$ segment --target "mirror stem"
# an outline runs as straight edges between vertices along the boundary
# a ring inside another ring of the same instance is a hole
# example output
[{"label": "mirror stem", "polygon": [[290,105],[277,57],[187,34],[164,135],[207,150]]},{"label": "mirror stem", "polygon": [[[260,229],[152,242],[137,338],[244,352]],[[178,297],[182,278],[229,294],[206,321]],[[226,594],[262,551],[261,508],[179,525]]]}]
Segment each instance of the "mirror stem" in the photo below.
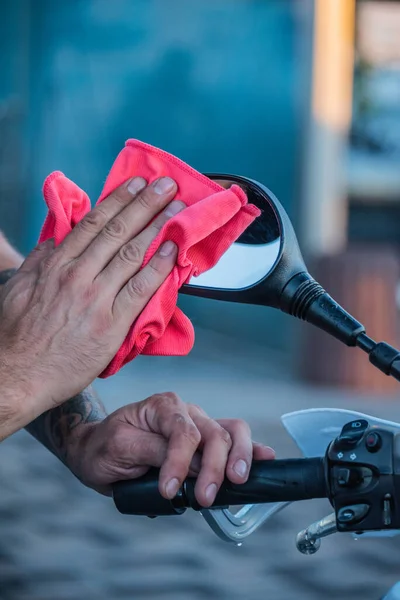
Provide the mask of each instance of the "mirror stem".
[{"label": "mirror stem", "polygon": [[365,327],[343,309],[306,271],[293,276],[283,289],[280,300],[280,307],[284,312],[310,323],[325,331],[348,346],[357,346],[356,341],[359,335],[365,332]]},{"label": "mirror stem", "polygon": [[294,276],[283,289],[280,300],[280,308],[285,312],[300,319],[308,322],[323,330],[348,346],[358,347],[368,354],[370,362],[384,373],[392,376],[400,381],[400,351],[385,342],[377,343],[365,333],[365,327],[348,313],[305,271]]},{"label": "mirror stem", "polygon": [[391,376],[400,381],[400,351],[385,342],[381,342],[377,343],[364,333],[359,336],[357,340],[357,346],[359,347],[369,354],[369,359],[372,364],[384,373]]}]

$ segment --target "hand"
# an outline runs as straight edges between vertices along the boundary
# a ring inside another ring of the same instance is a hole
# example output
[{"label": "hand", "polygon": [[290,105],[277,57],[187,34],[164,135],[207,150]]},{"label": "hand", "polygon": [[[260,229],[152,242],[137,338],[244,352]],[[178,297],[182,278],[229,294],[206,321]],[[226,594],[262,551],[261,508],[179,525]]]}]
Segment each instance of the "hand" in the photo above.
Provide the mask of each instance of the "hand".
[{"label": "hand", "polygon": [[58,247],[54,248],[51,240],[41,244],[27,258],[17,272],[2,289],[0,296],[0,376],[2,384],[2,396],[0,400],[0,439],[25,425],[46,410],[58,405],[82,390],[101,373],[116,353],[132,324],[171,271],[176,261],[177,247],[171,242],[166,242],[146,267],[140,271],[145,252],[165,222],[186,206],[180,202],[171,202],[176,192],[177,186],[172,180],[165,178],[148,187],[143,179],[137,178],[122,186],[84,217]]},{"label": "hand", "polygon": [[166,498],[173,498],[187,475],[198,476],[195,491],[198,502],[205,507],[211,505],[225,476],[234,483],[241,484],[247,480],[252,460],[265,460],[274,458],[275,454],[271,448],[252,442],[250,429],[246,422],[239,420],[212,420],[198,406],[183,403],[173,392],[155,395],[141,402],[126,406],[114,412],[102,421],[88,427],[87,431],[69,451],[69,466],[84,484],[106,494],[110,494],[111,484],[117,481],[140,477],[146,473],[150,467],[160,467],[159,492]]}]

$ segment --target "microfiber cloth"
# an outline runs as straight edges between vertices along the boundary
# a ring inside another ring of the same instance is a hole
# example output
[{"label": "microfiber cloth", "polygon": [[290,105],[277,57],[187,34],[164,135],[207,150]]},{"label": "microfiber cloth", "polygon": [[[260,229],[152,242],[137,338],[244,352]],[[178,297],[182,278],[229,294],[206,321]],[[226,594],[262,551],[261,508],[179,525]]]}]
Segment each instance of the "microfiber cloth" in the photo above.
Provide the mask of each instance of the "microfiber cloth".
[{"label": "microfiber cloth", "polygon": [[[178,255],[175,267],[133,324],[118,352],[100,376],[104,378],[114,374],[124,365],[140,354],[151,355],[187,355],[194,345],[194,329],[188,317],[176,306],[179,288],[190,280],[192,276],[197,276],[213,267],[232,244],[260,213],[259,209],[248,203],[246,193],[238,186],[234,185],[227,190],[194,169],[173,155],[137,140],[128,140],[112,166],[97,204],[101,202],[119,186],[134,176],[141,176],[150,184],[159,177],[169,176],[178,184],[178,191],[175,197],[186,205],[185,209],[170,219],[163,227],[148,249],[143,260],[142,268],[147,264],[164,241],[171,240],[178,246]],[[39,243],[53,237],[57,246],[91,208],[89,197],[61,172],[57,171],[47,176],[42,190],[49,210],[41,232]]]}]

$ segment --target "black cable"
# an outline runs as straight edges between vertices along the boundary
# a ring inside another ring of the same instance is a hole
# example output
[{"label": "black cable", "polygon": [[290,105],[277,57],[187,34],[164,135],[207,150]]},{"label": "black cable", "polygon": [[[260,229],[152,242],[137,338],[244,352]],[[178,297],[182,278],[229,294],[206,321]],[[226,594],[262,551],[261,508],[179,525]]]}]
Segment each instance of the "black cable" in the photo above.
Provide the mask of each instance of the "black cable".
[{"label": "black cable", "polygon": [[394,347],[384,342],[377,343],[371,338],[364,333],[361,333],[356,340],[356,345],[364,351],[369,354],[369,359],[372,364],[388,376],[392,376],[396,379],[400,381],[400,351]]},{"label": "black cable", "polygon": [[373,351],[376,346],[376,342],[365,333],[361,333],[356,339],[356,345],[365,352],[369,354]]}]

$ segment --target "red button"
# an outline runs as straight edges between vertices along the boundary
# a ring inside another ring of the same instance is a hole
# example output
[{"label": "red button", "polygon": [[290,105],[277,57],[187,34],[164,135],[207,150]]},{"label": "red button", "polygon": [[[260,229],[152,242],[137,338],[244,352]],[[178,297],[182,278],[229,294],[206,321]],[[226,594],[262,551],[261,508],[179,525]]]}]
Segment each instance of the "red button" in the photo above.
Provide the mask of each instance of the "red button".
[{"label": "red button", "polygon": [[366,445],[367,449],[371,452],[376,452],[381,446],[381,437],[376,433],[370,433],[367,437],[366,441]]}]

